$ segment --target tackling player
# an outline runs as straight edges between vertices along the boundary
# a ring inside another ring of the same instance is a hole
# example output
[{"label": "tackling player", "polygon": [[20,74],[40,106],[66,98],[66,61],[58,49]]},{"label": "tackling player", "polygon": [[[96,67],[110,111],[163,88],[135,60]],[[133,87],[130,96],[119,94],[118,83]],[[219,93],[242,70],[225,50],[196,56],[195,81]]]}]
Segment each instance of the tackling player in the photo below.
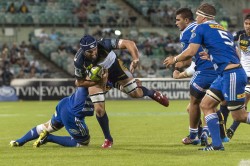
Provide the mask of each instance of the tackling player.
[{"label": "tackling player", "polygon": [[[79,87],[71,96],[63,98],[56,107],[56,112],[52,116],[51,120],[43,124],[38,125],[29,131],[22,137],[14,141],[11,141],[10,144],[11,147],[17,147],[22,146],[26,143],[30,141],[38,138],[38,140],[34,142],[33,146],[38,147],[43,144],[49,142],[55,143],[63,146],[70,147],[78,147],[89,144],[90,138],[89,131],[87,126],[84,120],[86,116],[93,116],[94,108],[93,104],[88,96],[88,89],[83,87]],[[60,130],[63,126],[71,136],[56,136],[49,133],[51,133]]]},{"label": "tackling player", "polygon": [[[247,75],[248,79],[247,86],[246,84],[245,90],[246,96],[245,107],[247,111],[247,105],[250,99],[250,14],[247,14],[244,19],[244,30],[241,30],[235,33],[234,36],[234,41],[236,41],[240,52],[241,63]],[[234,121],[232,125],[227,130],[227,134],[230,139],[233,137],[234,133],[238,127],[240,123],[241,122]]]},{"label": "tackling player", "polygon": [[250,114],[246,112],[244,107],[245,97],[245,93],[244,93],[247,80],[246,74],[240,63],[240,60],[237,54],[234,42],[233,41],[233,36],[214,20],[216,13],[215,7],[207,3],[204,3],[199,6],[196,13],[197,15],[196,20],[199,25],[195,28],[190,39],[190,43],[187,49],[177,56],[173,57],[169,57],[164,60],[164,64],[168,66],[177,62],[192,58],[197,52],[201,45],[208,50],[208,54],[201,54],[201,59],[209,59],[211,60],[218,75],[217,79],[213,82],[206,94],[202,100],[200,105],[205,117],[212,139],[212,143],[204,148],[198,149],[204,151],[221,150],[225,150],[220,137],[218,116],[215,112],[218,105],[221,101],[226,101],[227,106],[231,113],[234,120],[250,124]]},{"label": "tackling player", "polygon": [[[163,105],[167,107],[169,104],[168,98],[164,95],[159,92],[154,90],[150,90],[143,86],[137,81],[134,79],[132,74],[137,67],[139,63],[139,53],[137,48],[134,42],[129,40],[119,39],[102,39],[98,41],[93,37],[89,35],[86,35],[81,38],[80,43],[81,47],[76,54],[74,59],[76,82],[76,86],[82,86],[89,87],[90,98],[94,104],[94,106],[96,113],[96,117],[101,127],[105,137],[102,147],[107,148],[111,147],[113,143],[113,139],[110,134],[109,123],[108,117],[105,108],[105,94],[103,86],[98,85],[93,81],[89,80],[87,76],[87,71],[93,66],[99,65],[108,71],[108,80],[112,83],[114,87],[124,92],[133,98],[141,98],[147,96],[153,99]],[[122,61],[118,59],[114,51],[112,51],[116,49],[127,49],[130,53],[133,59],[130,66],[130,71],[123,65]]]}]

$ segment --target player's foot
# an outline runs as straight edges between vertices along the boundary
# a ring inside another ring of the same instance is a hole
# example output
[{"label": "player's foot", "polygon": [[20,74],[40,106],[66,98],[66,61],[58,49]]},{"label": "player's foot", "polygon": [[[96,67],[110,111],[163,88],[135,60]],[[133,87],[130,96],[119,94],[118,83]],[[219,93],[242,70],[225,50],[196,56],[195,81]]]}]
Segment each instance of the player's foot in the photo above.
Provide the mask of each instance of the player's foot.
[{"label": "player's foot", "polygon": [[184,138],[183,137],[182,142],[183,144],[188,145],[193,144],[191,145],[196,145],[200,143],[200,139],[197,137],[194,139],[190,139],[190,137],[188,136]]},{"label": "player's foot", "polygon": [[226,133],[228,138],[231,139],[232,139],[232,138],[234,134],[234,129],[233,131],[230,127],[229,129],[227,129]]},{"label": "player's foot", "polygon": [[167,97],[160,92],[159,91],[155,91],[153,96],[152,99],[153,99],[162,105],[166,107],[170,106],[169,105],[169,101]]},{"label": "player's foot", "polygon": [[33,143],[33,147],[39,147],[41,145],[46,143],[46,139],[49,134],[49,132],[45,130],[43,130],[40,134],[39,138]]},{"label": "player's foot", "polygon": [[221,138],[222,142],[229,142],[231,140],[227,137],[223,137],[225,138]]},{"label": "player's foot", "polygon": [[105,139],[104,144],[103,142],[102,148],[111,148],[113,144],[113,141],[111,141],[107,139]]},{"label": "player's foot", "polygon": [[18,147],[22,145],[19,145],[19,143],[13,140],[12,141],[11,140],[9,144],[11,148],[12,147]]},{"label": "player's foot", "polygon": [[223,145],[222,145],[218,147],[214,146],[211,144],[209,145],[207,145],[207,146],[203,148],[199,148],[198,150],[207,151],[224,151],[225,149]]},{"label": "player's foot", "polygon": [[200,138],[201,142],[201,146],[207,146],[208,144],[208,136],[206,132],[203,132]]}]

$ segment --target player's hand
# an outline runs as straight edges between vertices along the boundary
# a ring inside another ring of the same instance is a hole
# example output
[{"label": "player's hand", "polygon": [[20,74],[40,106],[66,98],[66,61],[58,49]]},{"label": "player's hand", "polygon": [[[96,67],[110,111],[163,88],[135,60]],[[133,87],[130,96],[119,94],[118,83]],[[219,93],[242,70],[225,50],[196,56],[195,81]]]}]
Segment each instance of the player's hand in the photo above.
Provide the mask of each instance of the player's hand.
[{"label": "player's hand", "polygon": [[130,72],[133,73],[134,73],[135,69],[139,66],[139,59],[137,60],[133,60],[130,65]]},{"label": "player's hand", "polygon": [[180,75],[180,71],[176,70],[173,72],[173,78],[178,79]]},{"label": "player's hand", "polygon": [[102,77],[100,81],[100,84],[104,91],[106,91],[106,86],[108,79],[108,70],[107,69],[103,69]]},{"label": "player's hand", "polygon": [[174,56],[170,56],[168,57],[164,60],[163,64],[166,65],[167,68],[171,65],[175,63],[174,58]]},{"label": "player's hand", "polygon": [[210,57],[208,53],[204,51],[200,52],[199,51],[200,58],[204,60],[210,60]]}]

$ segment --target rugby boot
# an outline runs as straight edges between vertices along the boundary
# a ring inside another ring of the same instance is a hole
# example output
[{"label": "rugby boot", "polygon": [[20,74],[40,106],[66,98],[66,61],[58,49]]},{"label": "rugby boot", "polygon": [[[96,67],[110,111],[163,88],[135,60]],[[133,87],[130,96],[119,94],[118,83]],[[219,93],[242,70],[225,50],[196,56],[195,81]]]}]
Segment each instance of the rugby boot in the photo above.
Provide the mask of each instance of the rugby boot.
[{"label": "rugby boot", "polygon": [[228,129],[227,129],[226,133],[228,138],[231,139],[232,139],[233,135],[234,135],[234,131],[230,128]]},{"label": "rugby boot", "polygon": [[11,148],[12,147],[18,147],[22,145],[19,145],[19,143],[13,140],[12,141],[11,140],[9,144]]},{"label": "rugby boot", "polygon": [[48,137],[49,133],[48,131],[44,130],[40,133],[40,134],[39,138],[33,143],[33,147],[36,147],[34,148],[39,147],[41,147],[39,146],[46,143],[46,138]]},{"label": "rugby boot", "polygon": [[218,147],[214,146],[211,144],[209,145],[207,145],[207,146],[203,148],[199,148],[198,150],[207,151],[224,151],[225,149],[223,145],[222,145]]},{"label": "rugby boot", "polygon": [[200,139],[197,137],[194,139],[190,139],[190,137],[188,136],[184,138],[183,137],[182,142],[183,144],[188,145],[193,144],[191,145],[196,145],[200,143]]},{"label": "rugby boot", "polygon": [[156,101],[162,105],[166,107],[170,106],[169,105],[169,101],[167,97],[160,92],[159,91],[155,91],[153,95],[152,99]]},{"label": "rugby boot", "polygon": [[102,148],[111,148],[113,144],[113,141],[111,141],[107,139],[105,139],[104,144],[103,142]]}]

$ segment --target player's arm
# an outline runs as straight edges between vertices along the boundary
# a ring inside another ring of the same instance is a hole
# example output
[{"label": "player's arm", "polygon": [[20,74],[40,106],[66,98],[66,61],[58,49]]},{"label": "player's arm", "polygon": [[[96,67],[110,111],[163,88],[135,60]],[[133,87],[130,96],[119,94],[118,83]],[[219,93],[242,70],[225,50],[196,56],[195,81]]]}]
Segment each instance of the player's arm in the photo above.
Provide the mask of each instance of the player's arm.
[{"label": "player's arm", "polygon": [[163,64],[167,66],[165,67],[169,67],[169,66],[178,62],[188,60],[192,58],[197,52],[200,46],[200,44],[190,43],[188,47],[180,54],[174,57],[174,56],[167,57],[164,61]]},{"label": "player's arm", "polygon": [[130,70],[133,74],[134,71],[137,67],[139,63],[139,52],[137,47],[134,41],[122,39],[120,39],[118,43],[118,48],[121,49],[127,49],[132,57],[133,60],[132,61],[130,66]]},{"label": "player's arm", "polygon": [[195,64],[193,61],[190,66],[182,72],[181,72],[177,70],[176,69],[173,73],[173,78],[178,79],[184,78],[191,77],[195,71]]},{"label": "player's arm", "polygon": [[86,70],[80,69],[79,69],[75,67],[75,75],[76,79],[75,84],[77,87],[89,87],[94,86],[100,84],[99,81],[97,82],[90,80],[90,79],[87,75],[87,74]]}]

